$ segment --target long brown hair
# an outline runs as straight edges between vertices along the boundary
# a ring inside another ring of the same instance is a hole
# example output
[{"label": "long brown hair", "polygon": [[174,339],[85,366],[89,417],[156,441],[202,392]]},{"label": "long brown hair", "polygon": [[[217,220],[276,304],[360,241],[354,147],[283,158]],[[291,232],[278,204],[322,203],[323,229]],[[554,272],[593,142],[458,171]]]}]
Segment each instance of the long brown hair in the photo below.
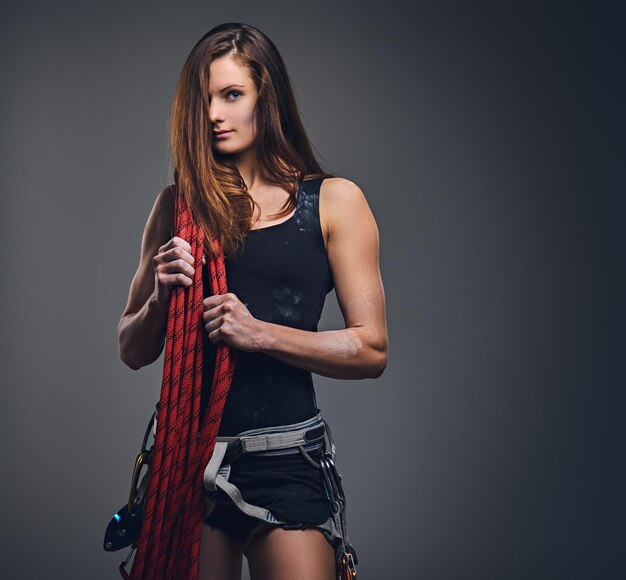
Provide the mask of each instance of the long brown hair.
[{"label": "long brown hair", "polygon": [[212,128],[209,116],[209,74],[211,61],[225,55],[231,55],[248,70],[255,83],[258,94],[254,115],[258,132],[255,136],[258,159],[269,181],[288,190],[290,194],[278,217],[289,214],[295,207],[299,181],[307,177],[334,177],[331,173],[324,172],[316,159],[304,128],[284,61],[272,41],[263,33],[252,26],[241,23],[225,23],[213,28],[200,39],[190,52],[180,74],[172,105],[169,131],[176,195],[184,195],[193,219],[204,229],[206,241],[205,253],[215,254],[213,245],[207,242],[216,236],[226,257],[234,255],[250,228],[255,203],[232,158],[212,149]]}]

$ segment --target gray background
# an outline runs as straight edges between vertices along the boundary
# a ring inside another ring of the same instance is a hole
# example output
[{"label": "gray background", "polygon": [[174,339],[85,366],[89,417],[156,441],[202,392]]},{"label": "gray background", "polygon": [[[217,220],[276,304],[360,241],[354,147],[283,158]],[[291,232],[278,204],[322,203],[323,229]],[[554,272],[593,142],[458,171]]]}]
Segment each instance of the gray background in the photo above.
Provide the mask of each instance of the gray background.
[{"label": "gray background", "polygon": [[[622,87],[623,65],[616,39],[624,20],[603,4],[563,3],[533,7],[501,3],[429,4],[227,2],[225,3],[23,3],[5,7],[1,25],[2,344],[1,437],[3,452],[0,548],[4,578],[114,578],[127,550],[110,555],[101,549],[105,525],[127,497],[131,468],[147,420],[160,393],[162,359],[135,373],[120,363],[117,348],[117,326],[138,261],[142,230],[157,192],[171,182],[166,126],[175,84],[191,46],[210,28],[224,21],[243,21],[259,27],[274,40],[287,63],[311,140],[329,169],[356,182],[364,190],[379,225],[390,343],[389,367],[379,380],[341,381],[315,377],[319,403],[334,430],[348,501],[350,533],[360,557],[359,578],[479,579],[624,578],[624,396],[617,356],[623,353],[623,247],[624,189],[610,170],[617,158],[623,163]],[[331,293],[319,330],[340,328],[343,322]]]}]

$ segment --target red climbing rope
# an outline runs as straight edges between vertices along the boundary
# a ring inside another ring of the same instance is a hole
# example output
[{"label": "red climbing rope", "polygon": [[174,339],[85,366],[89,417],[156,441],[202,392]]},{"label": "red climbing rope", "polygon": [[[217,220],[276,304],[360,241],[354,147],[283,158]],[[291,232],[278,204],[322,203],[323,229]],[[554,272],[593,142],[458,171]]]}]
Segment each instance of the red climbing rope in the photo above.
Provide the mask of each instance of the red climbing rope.
[{"label": "red climbing rope", "polygon": [[[200,539],[204,514],[203,471],[212,454],[234,369],[235,359],[233,350],[224,341],[218,344],[211,395],[202,430],[198,433],[202,374],[203,290],[202,283],[203,229],[193,222],[183,196],[177,194],[174,235],[189,241],[195,261],[195,271],[192,287],[176,286],[172,293],[168,317],[162,386],[159,404],[157,426],[150,467],[151,471],[146,497],[144,517],[130,576],[134,580],[198,580]],[[212,294],[227,293],[226,277],[223,255],[218,240],[213,239],[219,258],[207,257]]]}]

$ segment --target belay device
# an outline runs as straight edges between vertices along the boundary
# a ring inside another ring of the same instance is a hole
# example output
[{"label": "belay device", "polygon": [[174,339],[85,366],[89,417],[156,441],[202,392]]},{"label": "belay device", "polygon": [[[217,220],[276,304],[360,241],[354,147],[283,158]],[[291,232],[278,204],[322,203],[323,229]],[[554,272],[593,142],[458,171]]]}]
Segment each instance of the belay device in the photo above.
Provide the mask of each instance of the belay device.
[{"label": "belay device", "polygon": [[[124,569],[137,546],[135,544],[139,537],[144,513],[144,499],[150,476],[149,468],[153,445],[148,449],[147,445],[150,434],[152,431],[154,445],[155,431],[154,427],[158,412],[159,403],[157,402],[156,409],[150,419],[144,435],[140,451],[136,458],[133,471],[128,502],[122,506],[110,521],[106,529],[103,546],[105,551],[116,551],[132,545],[132,548],[125,561],[120,564],[120,572],[125,579],[129,577]],[[148,466],[146,472],[139,483],[141,471],[144,466]]]}]

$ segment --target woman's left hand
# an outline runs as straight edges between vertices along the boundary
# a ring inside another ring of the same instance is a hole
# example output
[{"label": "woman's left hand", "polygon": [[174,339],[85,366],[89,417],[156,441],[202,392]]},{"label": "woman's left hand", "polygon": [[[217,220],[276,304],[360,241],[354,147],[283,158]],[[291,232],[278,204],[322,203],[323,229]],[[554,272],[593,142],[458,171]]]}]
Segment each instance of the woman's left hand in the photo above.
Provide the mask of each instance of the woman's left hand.
[{"label": "woman's left hand", "polygon": [[253,317],[245,305],[232,293],[214,295],[203,299],[203,318],[205,329],[208,334],[208,338],[214,343],[222,341],[237,349],[248,352],[253,352],[259,349],[263,332],[263,322]]}]

